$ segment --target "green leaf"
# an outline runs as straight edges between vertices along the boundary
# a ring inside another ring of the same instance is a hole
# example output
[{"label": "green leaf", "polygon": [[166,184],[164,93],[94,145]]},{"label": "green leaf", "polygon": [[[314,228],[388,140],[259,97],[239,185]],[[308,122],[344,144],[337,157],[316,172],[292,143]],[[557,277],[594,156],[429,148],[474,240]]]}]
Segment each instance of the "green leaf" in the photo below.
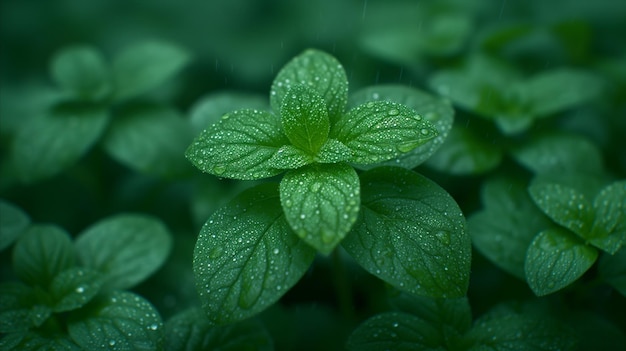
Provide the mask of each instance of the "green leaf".
[{"label": "green leaf", "polygon": [[516,311],[508,307],[497,306],[475,321],[474,327],[467,335],[467,339],[472,341],[474,345],[468,351],[498,351],[521,350],[570,351],[576,350],[576,339],[572,332],[561,323],[541,313],[529,311]]},{"label": "green leaf", "polygon": [[589,241],[595,246],[611,254],[616,253],[626,240],[626,180],[615,182],[602,189],[600,193],[595,197],[593,206],[595,211],[595,219]]},{"label": "green leaf", "polygon": [[458,175],[481,174],[496,168],[500,163],[503,157],[503,153],[502,148],[498,147],[479,138],[468,128],[457,126],[453,126],[445,142],[439,150],[431,157],[426,161],[426,165],[439,171]]},{"label": "green leaf", "polygon": [[50,294],[54,302],[52,308],[54,312],[63,312],[73,310],[83,306],[96,296],[102,286],[103,282],[102,276],[97,272],[87,269],[77,267],[73,267],[58,274],[52,281],[49,288]]},{"label": "green leaf", "polygon": [[445,346],[449,350],[453,350],[458,349],[463,337],[471,327],[472,321],[472,315],[469,303],[466,297],[451,299],[435,299],[427,297],[417,296],[406,293],[401,293],[390,299],[390,304],[393,308],[398,309],[403,312],[409,313],[429,323],[431,327],[436,330],[432,336],[437,338],[437,344]]},{"label": "green leaf", "polygon": [[[409,169],[415,168],[426,160],[439,149],[447,137],[453,123],[454,117],[454,110],[448,101],[424,92],[420,90],[398,85],[378,85],[362,89],[351,95],[348,105],[350,107],[355,107],[369,101],[390,101],[401,104],[413,109],[434,127],[438,132],[436,137],[423,145],[419,146],[408,152],[401,154],[394,159],[380,163],[381,165],[400,166]],[[358,165],[357,167],[361,169],[372,169],[371,165]]]},{"label": "green leaf", "polygon": [[318,152],[321,147],[327,140],[330,127],[328,113],[323,98],[312,89],[304,85],[294,84],[288,89],[286,94],[283,98],[282,104],[280,108],[280,113],[282,117],[282,126],[286,135],[293,145],[314,155]]},{"label": "green leaf", "polygon": [[165,176],[171,176],[179,174],[185,171],[188,164],[184,157],[184,152],[193,138],[192,131],[187,122],[173,109],[166,107],[154,105],[137,105],[124,110],[115,117],[103,141],[106,151],[115,159],[129,167],[138,171]]},{"label": "green leaf", "polygon": [[62,103],[54,106],[45,114],[29,119],[19,130],[13,141],[11,160],[19,179],[25,182],[32,182],[55,175],[78,161],[98,140],[106,128],[108,121],[108,115],[105,109],[101,106],[79,103]]},{"label": "green leaf", "polygon": [[612,255],[605,254],[600,257],[598,267],[602,279],[612,286],[621,294],[626,297],[626,248],[623,248]]},{"label": "green leaf", "polygon": [[324,254],[329,254],[345,236],[349,231],[357,218],[359,209],[359,181],[358,176],[354,169],[346,164],[316,164],[290,171],[285,175],[280,184],[280,199],[287,221],[296,234],[308,244]]},{"label": "green leaf", "polygon": [[554,133],[552,134],[544,134],[534,138],[526,142],[522,145],[512,150],[512,154],[516,161],[528,169],[536,173],[553,173],[574,172],[601,173],[603,170],[602,159],[602,155],[597,146],[582,136],[575,134]]},{"label": "green leaf", "polygon": [[594,219],[594,214],[592,205],[585,195],[574,188],[554,182],[553,180],[540,177],[536,177],[531,183],[529,187],[529,192],[532,198],[539,208],[551,218],[555,222],[571,230],[582,238],[589,239]]},{"label": "green leaf", "polygon": [[597,96],[601,93],[603,84],[602,80],[596,75],[586,72],[570,69],[558,69],[540,73],[525,81],[522,86],[522,93],[532,109],[533,115],[539,117],[546,116],[589,101]]},{"label": "green leaf", "polygon": [[462,68],[440,71],[430,78],[429,83],[430,87],[443,96],[450,98],[454,104],[468,110],[473,111],[484,117],[492,118],[514,107],[515,102],[512,97],[507,96],[512,87],[520,82],[519,74],[514,68],[510,67],[500,60],[479,54],[470,57]]},{"label": "green leaf", "polygon": [[255,319],[251,319],[225,326],[214,326],[204,313],[200,309],[192,308],[179,313],[168,320],[165,325],[165,349],[169,351],[195,351],[212,350],[227,351],[250,350],[274,350],[270,336],[262,324]]},{"label": "green leaf", "polygon": [[104,289],[110,290],[131,288],[145,279],[156,271],[165,261],[171,249],[172,239],[168,230],[162,222],[152,217],[133,214],[120,214],[100,221],[89,227],[78,236],[75,242],[77,252],[81,261],[85,267],[93,269],[103,274],[105,280]]},{"label": "green leaf", "polygon": [[268,166],[274,168],[282,170],[287,169],[296,169],[313,162],[313,157],[308,153],[292,145],[284,145],[277,150],[268,161]]},{"label": "green leaf", "polygon": [[334,139],[328,139],[324,145],[323,144],[315,159],[316,162],[323,163],[337,163],[347,161],[351,159],[353,155],[351,150],[346,145],[339,141]]},{"label": "green leaf", "polygon": [[85,315],[81,315],[78,319],[71,320],[68,325],[68,331],[72,340],[84,349],[91,350],[157,350],[161,349],[164,335],[162,321],[156,309],[147,301],[134,293],[122,291],[115,291],[107,295],[101,296],[84,308]]},{"label": "green leaf", "polygon": [[232,111],[246,109],[269,110],[269,104],[266,96],[252,93],[245,93],[233,91],[223,92],[219,91],[203,97],[193,105],[189,114],[190,118],[190,122],[193,127],[195,132],[199,133],[206,128],[211,125],[218,122],[222,116]]},{"label": "green leaf", "polygon": [[348,80],[344,69],[337,59],[326,53],[318,50],[308,49],[288,62],[279,72],[272,83],[270,98],[270,104],[272,109],[275,113],[280,111],[289,90],[292,86],[298,84],[307,86],[313,90],[324,99],[327,109],[331,124],[333,124],[343,113],[347,102],[348,90]]},{"label": "green leaf", "polygon": [[[82,351],[83,349],[77,345],[68,337],[62,334],[41,333],[32,331],[28,333],[20,335],[15,335],[15,334],[7,336],[0,341],[0,349],[4,350],[35,351]],[[11,338],[12,347],[4,348],[4,342],[6,338]]]},{"label": "green leaf", "polygon": [[113,76],[115,84],[115,100],[125,100],[145,93],[155,88],[160,85],[180,71],[190,60],[190,55],[184,50],[179,47],[164,42],[152,41],[134,45],[123,51],[114,59],[112,67]]},{"label": "green leaf", "polygon": [[370,318],[357,327],[348,339],[346,346],[348,350],[361,351],[375,351],[386,350],[409,351],[419,350],[436,351],[443,351],[448,350],[437,336],[437,330],[429,322],[415,316],[402,312],[386,312]]},{"label": "green leaf", "polygon": [[60,87],[69,91],[79,98],[98,100],[105,98],[111,91],[111,83],[108,68],[102,55],[95,48],[80,45],[66,48],[56,54],[53,59],[51,65],[51,71],[52,77]]},{"label": "green leaf", "polygon": [[578,238],[568,231],[558,228],[544,230],[538,234],[529,247],[527,253],[525,264],[525,272],[527,281],[530,287],[536,295],[541,296],[549,294],[562,289],[572,283],[584,274],[593,264],[597,260],[598,253],[596,249],[586,245]]},{"label": "green leaf", "polygon": [[471,256],[471,247],[470,238],[466,231],[463,214],[454,200],[445,190],[423,176],[403,168],[391,167],[380,167],[365,173],[360,177],[363,188],[361,214],[353,229],[343,242],[343,246],[352,257],[365,269],[400,290],[418,295],[449,298],[464,296],[468,288]]},{"label": "green leaf", "polygon": [[202,305],[210,320],[218,324],[224,324],[245,319],[263,310],[274,303],[298,281],[312,263],[315,252],[292,233],[285,219],[279,200],[278,185],[273,183],[266,183],[245,191],[213,214],[201,229],[194,252],[193,266],[197,288]]},{"label": "green leaf", "polygon": [[17,333],[29,330],[34,325],[33,321],[36,319],[33,315],[33,308],[38,302],[34,295],[34,289],[21,283],[13,282],[2,282],[0,285],[0,333]]},{"label": "green leaf", "polygon": [[16,275],[24,282],[30,285],[37,285],[41,287],[47,287],[56,275],[65,270],[74,266],[76,257],[70,236],[65,231],[58,227],[51,225],[31,225],[23,234],[16,244],[13,250],[13,268]]},{"label": "green leaf", "polygon": [[481,190],[483,209],[471,215],[468,219],[468,227],[472,238],[472,242],[477,250],[497,266],[509,273],[521,279],[525,279],[524,264],[528,247],[539,232],[550,226],[550,221],[542,212],[538,210],[527,192],[526,185],[514,179],[505,177],[487,179]]},{"label": "green leaf", "polygon": [[30,225],[31,221],[28,215],[18,207],[4,200],[0,199],[0,251],[1,251],[10,246],[26,229]]},{"label": "green leaf", "polygon": [[187,149],[185,155],[200,170],[217,176],[245,180],[267,178],[283,172],[273,167],[269,161],[276,152],[284,145],[289,144],[289,141],[282,131],[280,119],[270,113],[256,110],[239,110],[222,116],[222,119],[202,132]]},{"label": "green leaf", "polygon": [[330,137],[340,141],[353,151],[353,156],[351,161],[357,164],[370,164],[386,161],[410,151],[436,137],[438,133],[434,126],[411,108],[395,103],[387,101],[371,101],[351,109],[332,126]]}]

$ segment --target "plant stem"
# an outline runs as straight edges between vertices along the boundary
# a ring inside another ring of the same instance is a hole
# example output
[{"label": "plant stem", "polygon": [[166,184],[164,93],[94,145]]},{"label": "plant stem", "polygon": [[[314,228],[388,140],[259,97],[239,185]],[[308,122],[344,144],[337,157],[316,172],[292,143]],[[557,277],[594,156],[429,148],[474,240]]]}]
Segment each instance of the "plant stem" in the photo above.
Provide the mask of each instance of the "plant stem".
[{"label": "plant stem", "polygon": [[345,267],[338,248],[332,251],[331,257],[332,261],[333,281],[339,305],[340,312],[346,320],[350,320],[354,319],[354,307],[352,301],[352,294],[351,287],[347,278]]}]

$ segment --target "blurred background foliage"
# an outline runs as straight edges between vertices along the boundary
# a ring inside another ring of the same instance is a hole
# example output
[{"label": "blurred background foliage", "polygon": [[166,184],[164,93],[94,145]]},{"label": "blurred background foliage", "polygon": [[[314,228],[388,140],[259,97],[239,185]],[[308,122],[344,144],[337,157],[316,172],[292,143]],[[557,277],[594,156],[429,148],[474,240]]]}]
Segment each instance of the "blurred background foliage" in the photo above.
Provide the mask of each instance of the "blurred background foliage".
[{"label": "blurred background foliage", "polygon": [[[445,95],[433,78],[444,72],[458,72],[475,55],[488,55],[498,62],[474,73],[481,78],[508,81],[499,64],[514,68],[514,76],[526,79],[557,68],[577,69],[593,75],[602,88],[582,106],[552,113],[557,118],[533,120],[532,130],[526,125],[512,134],[480,115],[480,107],[458,104],[451,139],[464,141],[454,150],[446,150],[418,170],[437,182],[452,194],[467,215],[480,208],[480,185],[487,175],[499,172],[520,174],[526,172],[514,158],[521,142],[556,130],[581,136],[591,143],[591,155],[602,154],[603,172],[619,179],[626,175],[626,66],[626,2],[619,0],[501,0],[493,1],[471,0],[318,0],[314,1],[260,0],[135,0],[121,1],[99,0],[1,0],[0,5],[0,196],[22,208],[34,221],[55,223],[75,234],[97,220],[122,211],[149,213],[160,217],[177,237],[168,262],[155,276],[135,289],[154,303],[165,318],[196,303],[191,270],[192,249],[199,229],[209,214],[248,184],[214,178],[189,169],[172,176],[133,168],[111,158],[102,148],[92,148],[77,162],[59,174],[29,184],[15,180],[6,164],[20,122],[45,102],[53,84],[49,72],[49,61],[60,49],[77,43],[99,48],[108,60],[121,50],[147,40],[171,42],[187,51],[193,59],[176,77],[141,99],[167,104],[190,122],[195,134],[216,115],[233,106],[264,106],[272,79],[285,62],[309,46],[334,54],[347,70],[351,92],[373,84],[398,83]],[[351,330],[351,326],[337,326],[335,300],[330,283],[329,262],[321,258],[308,275],[283,299],[283,303],[265,314],[271,333],[290,325],[291,336],[277,341],[277,346],[287,346],[312,331],[318,341],[335,339]],[[480,315],[498,301],[533,296],[525,283],[495,267],[479,254],[474,255],[469,298],[475,315]],[[384,294],[381,284],[354,267],[348,267],[355,293],[355,309],[363,318],[385,308],[377,299]],[[623,327],[626,320],[603,306],[593,306]],[[321,330],[296,330],[304,326],[284,320],[310,320],[308,327]],[[9,258],[2,254],[2,276],[10,275],[6,268]],[[207,100],[212,110],[205,113]],[[624,307],[623,296],[617,306]],[[156,137],[169,138],[166,132]]]}]

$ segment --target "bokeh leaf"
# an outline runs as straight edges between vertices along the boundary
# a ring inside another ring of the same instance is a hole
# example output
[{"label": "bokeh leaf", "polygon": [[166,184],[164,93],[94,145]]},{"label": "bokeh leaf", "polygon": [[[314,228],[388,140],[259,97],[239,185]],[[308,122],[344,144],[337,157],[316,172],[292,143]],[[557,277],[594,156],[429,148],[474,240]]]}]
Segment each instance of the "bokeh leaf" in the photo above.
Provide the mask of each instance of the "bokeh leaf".
[{"label": "bokeh leaf", "polygon": [[103,274],[105,281],[103,289],[109,290],[131,288],[155,272],[165,261],[171,249],[172,239],[168,230],[162,222],[152,217],[134,214],[121,214],[103,219],[86,229],[77,237],[75,244],[78,255],[82,263],[85,267],[93,269]]}]

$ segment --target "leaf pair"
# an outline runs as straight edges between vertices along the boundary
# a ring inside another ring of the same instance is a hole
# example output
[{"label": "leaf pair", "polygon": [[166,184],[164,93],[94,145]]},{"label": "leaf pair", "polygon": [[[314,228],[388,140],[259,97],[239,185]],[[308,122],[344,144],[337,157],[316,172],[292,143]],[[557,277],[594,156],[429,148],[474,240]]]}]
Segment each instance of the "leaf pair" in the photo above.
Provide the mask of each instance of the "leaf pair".
[{"label": "leaf pair", "polygon": [[531,349],[554,350],[574,350],[576,345],[574,336],[570,329],[546,313],[527,307],[519,310],[513,306],[503,304],[495,307],[472,323],[472,315],[467,298],[447,299],[434,299],[400,294],[389,301],[396,311],[381,313],[363,322],[350,336],[346,345],[349,350],[379,350],[383,349],[404,350],[522,350]]},{"label": "leaf pair", "polygon": [[[15,128],[11,158],[11,167],[18,179],[25,182],[32,182],[55,175],[75,163],[93,147],[99,140],[103,139],[105,148],[112,157],[132,168],[164,175],[171,175],[174,169],[185,169],[180,156],[191,137],[191,130],[174,110],[153,104],[122,108],[119,114],[112,118],[111,107],[124,104],[156,88],[179,71],[189,60],[189,55],[179,47],[159,42],[145,42],[123,51],[114,58],[110,67],[98,50],[87,46],[75,46],[64,49],[51,60],[51,75],[59,88],[51,98],[45,98],[46,103],[29,112],[25,121]],[[34,94],[29,95],[30,100],[45,99]]]},{"label": "leaf pair", "polygon": [[[460,210],[449,194],[432,182],[411,171],[395,167],[382,167],[364,173],[359,180],[364,185],[361,203],[354,195],[354,203],[332,203],[333,195],[324,193],[323,187],[314,185],[321,179],[341,179],[337,176],[328,178],[324,173],[314,173],[298,203],[283,203],[284,211],[280,204],[282,196],[276,184],[270,183],[260,185],[245,191],[212,215],[201,230],[194,253],[194,272],[198,291],[205,311],[213,323],[224,324],[244,319],[263,310],[275,302],[302,277],[313,261],[315,250],[297,237],[288,223],[289,211],[294,208],[294,213],[314,214],[316,210],[310,198],[322,193],[330,209],[321,208],[322,217],[339,221],[333,211],[335,207],[352,207],[351,211],[361,213],[350,233],[342,242],[343,247],[366,270],[401,290],[416,294],[439,297],[458,297],[464,295],[468,287],[471,249],[469,238],[465,231],[465,222]],[[324,231],[334,224],[322,222],[314,222]],[[280,187],[291,185],[288,173]],[[306,226],[307,222],[303,219],[295,226]],[[298,192],[296,183],[288,192]],[[320,240],[326,240],[322,234]]]},{"label": "leaf pair", "polygon": [[550,115],[589,101],[598,96],[602,89],[603,82],[596,76],[589,73],[572,69],[559,69],[539,74],[528,79],[521,79],[521,73],[493,58],[481,55],[474,55],[462,69],[439,72],[430,79],[430,86],[442,95],[450,98],[456,104],[487,118],[494,119],[500,129],[507,134],[515,134],[528,129],[535,119],[550,116]]},{"label": "leaf pair", "polygon": [[525,270],[528,283],[536,294],[543,295],[559,290],[572,283],[591,267],[598,257],[598,248],[612,255],[619,251],[626,239],[626,181],[617,181],[601,189],[591,202],[585,193],[572,186],[544,177],[537,177],[530,186],[529,191],[537,206],[555,222],[568,230],[557,228],[544,230],[536,236],[528,249],[525,265]]}]

